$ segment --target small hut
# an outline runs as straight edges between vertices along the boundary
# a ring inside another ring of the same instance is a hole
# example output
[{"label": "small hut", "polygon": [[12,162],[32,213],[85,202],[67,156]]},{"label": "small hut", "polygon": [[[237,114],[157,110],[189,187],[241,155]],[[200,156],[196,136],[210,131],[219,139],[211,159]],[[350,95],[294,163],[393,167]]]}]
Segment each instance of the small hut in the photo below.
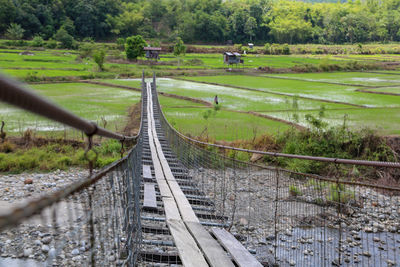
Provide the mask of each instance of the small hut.
[{"label": "small hut", "polygon": [[159,54],[161,50],[161,47],[144,47],[145,55],[146,58],[149,59],[153,59],[157,60],[160,59]]},{"label": "small hut", "polygon": [[235,64],[243,64],[244,62],[245,61],[241,60],[241,54],[240,54],[236,52],[225,52],[224,55],[224,64],[230,65]]}]

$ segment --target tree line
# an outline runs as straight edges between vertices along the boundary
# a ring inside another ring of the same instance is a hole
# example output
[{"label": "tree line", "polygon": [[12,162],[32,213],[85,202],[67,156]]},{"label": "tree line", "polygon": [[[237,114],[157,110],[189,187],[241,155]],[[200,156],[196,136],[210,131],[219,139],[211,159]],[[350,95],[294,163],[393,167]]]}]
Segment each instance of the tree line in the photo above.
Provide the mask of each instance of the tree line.
[{"label": "tree line", "polygon": [[213,43],[224,44],[228,42],[237,43],[253,42],[257,44],[272,43],[312,43],[329,44],[352,43],[377,41],[381,42],[400,41],[400,0],[356,0],[343,3],[308,3],[297,1],[277,0],[111,0],[0,0],[0,35],[7,37],[37,38],[58,40],[63,38],[80,40],[89,39],[106,41],[139,34],[146,38],[151,38],[172,41],[179,37],[186,43]]}]

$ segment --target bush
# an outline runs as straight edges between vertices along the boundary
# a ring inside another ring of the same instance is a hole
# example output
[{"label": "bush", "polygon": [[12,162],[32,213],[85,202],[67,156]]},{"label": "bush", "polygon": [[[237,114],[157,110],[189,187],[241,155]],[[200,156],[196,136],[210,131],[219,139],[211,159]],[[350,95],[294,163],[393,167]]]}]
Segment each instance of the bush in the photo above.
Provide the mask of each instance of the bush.
[{"label": "bush", "polygon": [[290,185],[289,188],[289,192],[291,196],[301,196],[302,194],[299,188],[294,185]]},{"label": "bush", "polygon": [[99,49],[93,53],[93,59],[98,66],[101,72],[102,71],[104,70],[104,65],[106,53],[104,49]]},{"label": "bush", "polygon": [[57,46],[57,41],[53,39],[49,39],[46,43],[46,44],[45,46],[50,49],[55,49]]},{"label": "bush", "polygon": [[75,41],[73,37],[63,28],[60,28],[57,32],[54,37],[57,41],[61,42],[61,48],[73,49],[75,46]]},{"label": "bush", "polygon": [[21,25],[15,23],[11,23],[6,32],[6,37],[12,40],[18,40],[23,38],[25,30],[21,27]]},{"label": "bush", "polygon": [[93,43],[89,42],[84,42],[80,44],[79,49],[79,55],[82,59],[91,57],[94,49],[95,48]]},{"label": "bush", "polygon": [[145,54],[143,48],[148,45],[147,44],[141,35],[135,35],[137,36],[132,36],[126,39],[125,48],[126,55],[128,60],[135,60],[139,57],[144,55]]},{"label": "bush", "polygon": [[44,45],[44,41],[42,37],[40,36],[35,36],[32,41],[32,46],[35,47],[43,47]]},{"label": "bush", "polygon": [[285,55],[289,55],[290,53],[290,49],[288,44],[284,44],[282,49],[282,53]]},{"label": "bush", "polygon": [[271,45],[268,43],[267,42],[264,46],[264,54],[271,54]]},{"label": "bush", "polygon": [[124,46],[126,42],[126,39],[124,38],[118,38],[116,41],[116,43],[119,49],[124,49]]}]

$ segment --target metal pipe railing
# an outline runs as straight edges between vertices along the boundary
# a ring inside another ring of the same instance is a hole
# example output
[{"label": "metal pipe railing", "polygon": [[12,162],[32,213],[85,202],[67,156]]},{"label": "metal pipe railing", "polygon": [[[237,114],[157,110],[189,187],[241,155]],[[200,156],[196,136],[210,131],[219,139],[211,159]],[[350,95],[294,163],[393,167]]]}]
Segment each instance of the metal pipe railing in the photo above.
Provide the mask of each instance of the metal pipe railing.
[{"label": "metal pipe railing", "polygon": [[136,140],[139,136],[127,136],[112,132],[103,128],[98,126],[96,123],[83,119],[76,115],[64,109],[26,88],[23,84],[4,76],[0,74],[0,101],[13,105],[42,116],[54,121],[64,124],[76,129],[83,131],[86,135],[91,136],[96,135],[119,140],[121,141],[126,140]]}]

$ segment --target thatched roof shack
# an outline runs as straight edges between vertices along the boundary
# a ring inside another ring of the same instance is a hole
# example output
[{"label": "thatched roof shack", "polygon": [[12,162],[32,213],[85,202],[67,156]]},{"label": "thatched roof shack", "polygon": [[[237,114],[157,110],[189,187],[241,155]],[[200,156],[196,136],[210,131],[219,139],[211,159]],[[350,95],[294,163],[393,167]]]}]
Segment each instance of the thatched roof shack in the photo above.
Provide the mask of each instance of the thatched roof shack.
[{"label": "thatched roof shack", "polygon": [[147,59],[154,59],[158,60],[159,58],[159,54],[161,50],[161,47],[144,47],[144,50],[146,54],[145,55]]}]

